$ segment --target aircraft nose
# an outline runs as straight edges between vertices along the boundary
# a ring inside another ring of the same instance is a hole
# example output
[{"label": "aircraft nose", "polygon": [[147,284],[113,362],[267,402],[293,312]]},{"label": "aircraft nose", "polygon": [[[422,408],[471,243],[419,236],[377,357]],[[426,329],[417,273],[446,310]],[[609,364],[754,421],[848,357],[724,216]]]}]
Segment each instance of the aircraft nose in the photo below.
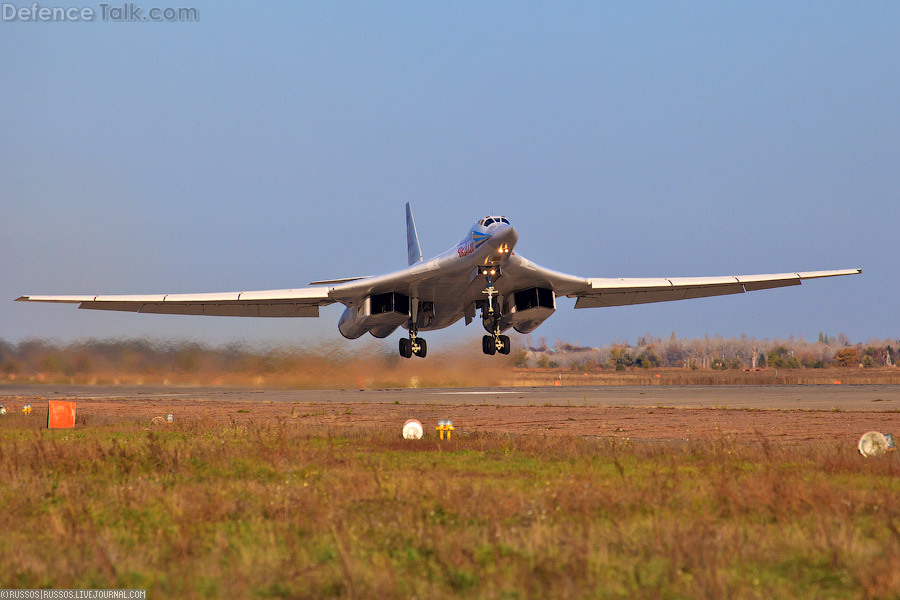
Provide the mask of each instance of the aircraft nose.
[{"label": "aircraft nose", "polygon": [[501,224],[496,226],[496,232],[494,232],[492,237],[498,244],[505,245],[511,249],[514,247],[518,239],[518,235],[514,227],[508,224]]}]

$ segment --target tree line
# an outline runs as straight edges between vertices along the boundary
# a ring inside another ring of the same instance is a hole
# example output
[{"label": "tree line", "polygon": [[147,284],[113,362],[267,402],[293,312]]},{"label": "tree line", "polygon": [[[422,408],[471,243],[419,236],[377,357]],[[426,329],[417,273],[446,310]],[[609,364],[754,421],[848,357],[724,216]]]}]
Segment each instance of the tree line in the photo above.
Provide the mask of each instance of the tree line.
[{"label": "tree line", "polygon": [[[212,373],[265,375],[306,372],[312,377],[325,371],[336,372],[364,368],[379,372],[396,371],[398,360],[393,344],[373,342],[356,346],[339,343],[313,344],[306,346],[253,346],[240,343],[212,346],[190,341],[155,341],[144,339],[83,340],[64,343],[39,339],[29,339],[14,343],[0,339],[0,377],[10,380],[42,373],[75,378],[99,374],[140,374],[150,375]],[[757,339],[743,335],[739,337],[705,336],[701,338],[678,337],[673,333],[664,338],[647,334],[630,343],[621,341],[597,347],[589,347],[558,340],[552,346],[542,337],[535,343],[529,335],[514,338],[514,351],[507,362],[498,360],[486,362],[479,355],[474,365],[469,343],[446,348],[450,355],[428,368],[451,370],[465,364],[465,370],[480,367],[503,370],[510,367],[529,368],[563,368],[579,371],[669,367],[689,369],[730,369],[860,367],[892,367],[900,361],[900,339],[875,339],[853,343],[844,335],[832,336],[822,333],[815,342],[792,336],[786,339]]]},{"label": "tree line", "polygon": [[689,369],[730,369],[859,367],[866,368],[895,366],[900,358],[900,339],[873,339],[862,342],[851,342],[845,334],[833,336],[820,332],[816,341],[792,336],[786,339],[759,339],[743,335],[739,337],[705,336],[701,338],[679,338],[673,331],[668,337],[662,338],[648,334],[638,338],[634,344],[621,341],[598,347],[586,347],[559,340],[551,346],[541,337],[535,345],[530,336],[525,337],[523,349],[515,355],[516,366],[523,367],[553,368],[560,367],[580,371],[611,369],[673,367]]}]

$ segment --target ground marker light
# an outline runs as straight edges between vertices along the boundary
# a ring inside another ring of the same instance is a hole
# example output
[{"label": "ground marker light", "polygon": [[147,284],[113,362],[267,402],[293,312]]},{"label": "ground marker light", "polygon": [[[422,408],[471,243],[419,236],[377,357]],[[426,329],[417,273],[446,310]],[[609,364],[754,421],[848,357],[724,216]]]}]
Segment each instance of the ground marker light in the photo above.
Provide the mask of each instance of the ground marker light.
[{"label": "ground marker light", "polygon": [[865,457],[876,456],[896,450],[892,434],[885,434],[875,431],[871,431],[863,434],[858,443],[859,452]]},{"label": "ground marker light", "polygon": [[421,422],[416,419],[408,419],[404,424],[402,430],[402,438],[409,440],[417,440],[422,438],[424,431]]},{"label": "ground marker light", "polygon": [[439,433],[441,441],[444,439],[444,434],[446,431],[446,436],[447,440],[451,440],[451,433],[454,429],[453,425],[452,420],[447,419],[445,420],[439,420],[436,429]]}]

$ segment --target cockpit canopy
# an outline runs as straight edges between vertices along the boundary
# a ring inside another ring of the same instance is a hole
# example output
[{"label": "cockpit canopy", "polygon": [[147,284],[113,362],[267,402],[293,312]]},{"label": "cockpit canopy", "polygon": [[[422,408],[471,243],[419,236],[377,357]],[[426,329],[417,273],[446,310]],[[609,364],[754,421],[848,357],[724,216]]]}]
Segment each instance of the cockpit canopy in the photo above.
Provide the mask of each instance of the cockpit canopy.
[{"label": "cockpit canopy", "polygon": [[509,220],[503,216],[487,216],[478,222],[479,225],[485,227],[491,224],[496,223],[510,224]]}]

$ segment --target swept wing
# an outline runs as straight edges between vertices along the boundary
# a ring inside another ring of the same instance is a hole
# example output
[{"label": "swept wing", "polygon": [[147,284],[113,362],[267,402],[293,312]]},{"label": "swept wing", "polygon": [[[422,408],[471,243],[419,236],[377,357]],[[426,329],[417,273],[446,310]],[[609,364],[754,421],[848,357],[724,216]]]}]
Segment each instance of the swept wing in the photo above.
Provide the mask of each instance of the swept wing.
[{"label": "swept wing", "polygon": [[164,314],[265,317],[319,317],[319,307],[334,303],[329,294],[330,287],[306,287],[308,288],[199,294],[110,295],[28,295],[17,298],[17,301],[62,303],[79,303],[78,308]]},{"label": "swept wing", "polygon": [[857,274],[861,273],[862,269],[850,269],[729,276],[695,277],[627,278],[583,278],[547,269],[518,256],[512,256],[506,272],[518,279],[527,279],[536,283],[542,281],[553,289],[556,294],[577,298],[575,308],[607,307],[660,302],[725,295],[789,286],[800,285],[803,280]]}]

